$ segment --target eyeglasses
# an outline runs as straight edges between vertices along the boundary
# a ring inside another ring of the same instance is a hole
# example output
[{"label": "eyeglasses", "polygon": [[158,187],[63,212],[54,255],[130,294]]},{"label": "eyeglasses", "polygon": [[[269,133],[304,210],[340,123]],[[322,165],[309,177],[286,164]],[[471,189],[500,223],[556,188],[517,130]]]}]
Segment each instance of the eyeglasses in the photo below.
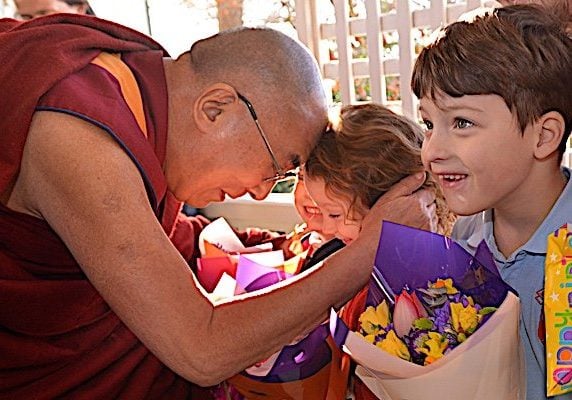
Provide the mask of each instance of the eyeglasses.
[{"label": "eyeglasses", "polygon": [[281,168],[265,134],[259,122],[257,115],[251,102],[244,96],[237,92],[238,98],[245,103],[253,119],[259,133],[264,142],[266,148],[272,160],[275,171],[275,175],[271,177],[264,179],[264,182],[277,182],[291,177],[295,177],[297,173],[290,171],[286,171]]}]

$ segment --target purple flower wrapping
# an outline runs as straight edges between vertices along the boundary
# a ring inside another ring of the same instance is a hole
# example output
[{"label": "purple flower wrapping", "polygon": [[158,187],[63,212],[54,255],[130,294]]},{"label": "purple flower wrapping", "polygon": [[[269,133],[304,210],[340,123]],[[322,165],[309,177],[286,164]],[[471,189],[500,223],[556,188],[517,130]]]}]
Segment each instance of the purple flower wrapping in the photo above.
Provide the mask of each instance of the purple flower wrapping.
[{"label": "purple flower wrapping", "polygon": [[451,239],[441,235],[389,222],[384,221],[374,267],[374,276],[378,279],[371,279],[368,305],[379,304],[384,297],[393,305],[395,293],[400,293],[403,288],[415,289],[426,286],[428,281],[434,281],[439,278],[443,279],[452,278],[457,288],[465,295],[472,296],[476,303],[482,306],[499,306],[506,296],[508,291],[514,291],[500,277],[492,255],[484,242],[480,244],[477,253],[474,257]]}]

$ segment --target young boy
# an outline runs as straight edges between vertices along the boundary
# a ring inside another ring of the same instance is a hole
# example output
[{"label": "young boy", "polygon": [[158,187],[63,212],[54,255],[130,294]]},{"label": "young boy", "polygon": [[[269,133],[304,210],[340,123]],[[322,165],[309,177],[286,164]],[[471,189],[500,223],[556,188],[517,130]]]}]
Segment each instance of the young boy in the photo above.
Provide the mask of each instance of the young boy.
[{"label": "young boy", "polygon": [[[546,399],[545,330],[543,312],[544,265],[548,235],[572,219],[572,187],[570,169],[560,166],[572,125],[572,42],[554,16],[533,5],[504,7],[491,11],[471,22],[458,22],[447,26],[434,42],[422,51],[415,65],[412,78],[412,89],[420,101],[420,114],[427,128],[422,150],[423,163],[440,184],[450,209],[463,217],[457,221],[453,233],[455,239],[473,252],[483,239],[492,251],[503,279],[518,291],[522,304],[520,332],[525,351],[527,375],[527,400]],[[572,399],[572,394],[565,394],[557,399]]]}]

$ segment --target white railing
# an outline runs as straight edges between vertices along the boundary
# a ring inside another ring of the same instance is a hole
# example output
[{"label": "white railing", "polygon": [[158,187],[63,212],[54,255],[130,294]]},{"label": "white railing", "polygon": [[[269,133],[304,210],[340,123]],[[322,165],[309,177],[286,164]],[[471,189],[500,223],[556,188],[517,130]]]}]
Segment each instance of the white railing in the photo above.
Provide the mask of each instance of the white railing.
[{"label": "white railing", "polygon": [[238,229],[243,229],[251,227],[255,227],[284,232],[290,232],[301,219],[294,206],[294,201],[292,193],[272,193],[263,201],[255,201],[248,194],[237,199],[233,199],[227,198],[223,203],[213,203],[201,210],[201,213],[209,218],[213,219],[220,216],[224,216],[231,225]]},{"label": "white railing", "polygon": [[[416,55],[416,44],[414,30],[420,28],[434,30],[440,26],[455,21],[463,14],[476,8],[491,6],[495,2],[488,0],[468,0],[462,3],[448,4],[447,0],[429,0],[430,7],[423,9],[413,9],[409,0],[396,0],[395,9],[388,13],[382,13],[379,0],[364,0],[366,13],[365,17],[353,18],[348,17],[348,0],[334,0],[335,16],[335,23],[319,23],[315,0],[298,0],[296,4],[297,20],[296,24],[300,40],[308,46],[318,60],[324,79],[338,80],[342,104],[356,103],[356,93],[354,87],[354,79],[368,77],[370,81],[370,89],[371,101],[386,104],[390,103],[386,95],[385,78],[389,76],[400,76],[400,100],[397,105],[405,115],[414,117],[417,106],[416,101],[409,88],[409,81]],[[383,48],[382,37],[383,32],[397,33],[399,50],[398,57],[387,58]],[[356,36],[366,36],[368,58],[352,59],[352,42]],[[338,60],[331,60],[329,56],[329,46],[332,39],[337,42]]]},{"label": "white railing", "polygon": [[8,10],[7,4],[2,0],[0,0],[0,18],[8,17],[12,17],[13,14],[10,11],[12,10]]}]

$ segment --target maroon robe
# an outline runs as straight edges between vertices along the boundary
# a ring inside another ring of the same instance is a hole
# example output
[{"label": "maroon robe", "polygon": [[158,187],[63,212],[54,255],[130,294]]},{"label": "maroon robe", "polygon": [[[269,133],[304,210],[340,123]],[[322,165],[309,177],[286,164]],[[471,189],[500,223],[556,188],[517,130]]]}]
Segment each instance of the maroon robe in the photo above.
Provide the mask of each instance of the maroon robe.
[{"label": "maroon robe", "polygon": [[[156,43],[133,31],[93,18],[64,15],[56,15],[22,24],[9,20],[0,20],[0,57],[3,61],[0,77],[0,193],[9,191],[19,169],[22,151],[34,109],[68,112],[100,126],[124,148],[140,171],[145,183],[149,200],[167,235],[188,261],[197,255],[197,233],[207,221],[199,218],[185,218],[180,212],[180,204],[167,191],[161,167],[165,151],[167,125],[166,86],[161,59],[165,52]],[[47,398],[101,399],[122,398],[128,399],[149,398],[181,399],[191,397],[192,385],[163,365],[117,317],[87,279],[63,242],[45,221],[10,210],[0,203],[0,398],[29,399]],[[88,62],[100,53],[101,49],[123,53],[141,88],[148,132],[146,140],[124,102],[113,76]],[[109,96],[117,101],[102,101],[101,96]]]}]

